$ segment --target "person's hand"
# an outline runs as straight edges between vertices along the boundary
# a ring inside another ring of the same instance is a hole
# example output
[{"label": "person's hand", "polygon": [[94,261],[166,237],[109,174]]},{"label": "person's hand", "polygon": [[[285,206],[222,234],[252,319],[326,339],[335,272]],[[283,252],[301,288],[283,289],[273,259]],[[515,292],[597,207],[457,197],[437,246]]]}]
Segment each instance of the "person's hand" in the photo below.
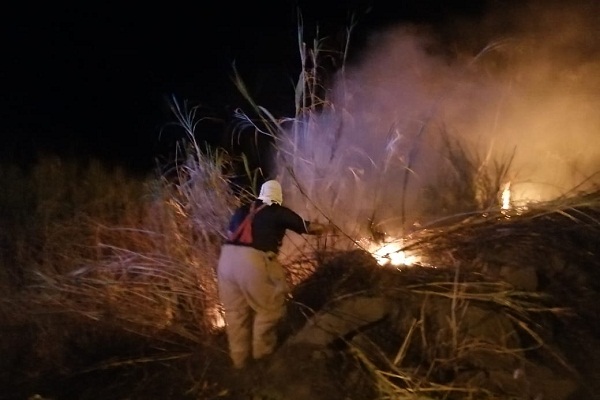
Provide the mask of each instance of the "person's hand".
[{"label": "person's hand", "polygon": [[329,222],[326,224],[324,224],[324,233],[331,233],[335,232],[337,228],[333,223]]},{"label": "person's hand", "polygon": [[317,235],[321,235],[333,232],[335,228],[334,224],[329,223],[325,224],[317,222],[311,222],[309,226],[309,233],[312,234]]}]

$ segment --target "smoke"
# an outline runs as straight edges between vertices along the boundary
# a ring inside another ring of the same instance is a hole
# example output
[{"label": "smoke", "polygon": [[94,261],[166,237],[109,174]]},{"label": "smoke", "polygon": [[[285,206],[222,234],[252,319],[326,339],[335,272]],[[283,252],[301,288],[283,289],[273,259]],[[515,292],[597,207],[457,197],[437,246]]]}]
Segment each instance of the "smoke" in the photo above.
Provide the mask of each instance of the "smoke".
[{"label": "smoke", "polygon": [[[330,91],[330,102],[335,106],[311,122],[305,151],[318,163],[328,162],[328,171],[334,171],[339,180],[360,175],[361,186],[341,185],[335,193],[336,208],[347,211],[356,206],[356,199],[369,199],[379,210],[381,220],[398,219],[399,214],[412,215],[412,221],[418,220],[418,209],[428,188],[435,184],[449,163],[440,138],[445,134],[457,141],[487,168],[514,155],[506,179],[511,182],[514,200],[551,200],[574,189],[587,190],[599,184],[600,155],[600,6],[594,1],[541,1],[527,3],[516,8],[500,7],[491,10],[481,19],[455,21],[440,28],[401,25],[372,33],[360,56],[339,73]],[[312,176],[312,185],[318,187],[324,180]],[[341,197],[349,199],[345,207],[340,206]],[[351,188],[351,193],[338,193]]]}]

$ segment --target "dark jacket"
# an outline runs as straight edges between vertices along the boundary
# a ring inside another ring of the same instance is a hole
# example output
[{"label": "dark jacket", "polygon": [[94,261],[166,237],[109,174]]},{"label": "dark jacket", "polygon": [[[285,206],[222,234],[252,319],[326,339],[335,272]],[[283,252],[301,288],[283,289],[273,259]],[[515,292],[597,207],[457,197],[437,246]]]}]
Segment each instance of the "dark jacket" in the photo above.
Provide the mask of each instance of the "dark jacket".
[{"label": "dark jacket", "polygon": [[[240,243],[238,239],[228,240],[226,244],[243,245],[248,245],[256,249],[267,252],[268,251],[278,253],[287,229],[300,234],[308,233],[310,222],[305,220],[296,213],[287,207],[276,204],[272,204],[263,208],[255,214],[252,224],[252,242],[248,244]],[[250,209],[251,202],[237,209],[231,219],[229,225],[229,232],[236,232],[239,226],[248,214]],[[258,207],[264,203],[260,200],[255,200],[255,206]]]}]

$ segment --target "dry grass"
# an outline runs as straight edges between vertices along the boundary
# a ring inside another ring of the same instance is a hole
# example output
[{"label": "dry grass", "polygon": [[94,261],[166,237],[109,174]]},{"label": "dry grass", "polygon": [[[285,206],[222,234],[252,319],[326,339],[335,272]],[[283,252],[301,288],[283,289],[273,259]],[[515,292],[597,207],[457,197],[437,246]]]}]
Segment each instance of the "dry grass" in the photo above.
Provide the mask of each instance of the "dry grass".
[{"label": "dry grass", "polygon": [[[423,267],[373,268],[373,261],[362,264],[357,254],[341,253],[315,271],[313,275],[300,285],[295,296],[304,315],[319,315],[312,322],[326,321],[328,314],[344,313],[334,305],[353,297],[374,296],[388,299],[392,311],[388,318],[347,338],[349,350],[363,376],[377,394],[368,397],[382,399],[519,399],[537,395],[546,388],[554,387],[558,398],[573,389],[576,381],[592,382],[595,373],[588,371],[589,363],[598,364],[592,338],[598,333],[598,318],[592,306],[598,299],[597,264],[589,254],[597,237],[598,223],[581,226],[580,221],[561,217],[564,211],[557,203],[549,220],[540,224],[535,210],[515,216],[501,224],[489,222],[486,230],[478,228],[472,219],[437,227],[437,236],[428,236],[428,229],[421,232],[427,245],[419,248],[430,263]],[[510,267],[517,271],[533,268],[540,279],[536,288],[519,288],[522,282],[500,274],[501,267]],[[482,241],[498,242],[491,252],[503,259],[486,258],[474,259],[470,255],[490,255],[464,248],[469,244],[475,246]],[[523,222],[528,225],[531,236],[527,244],[522,241],[525,231],[513,236],[506,229],[512,225],[518,229]],[[585,209],[570,209],[592,218],[591,199],[571,198],[571,203],[585,204]],[[540,364],[548,374],[542,388],[534,371],[541,371]],[[544,251],[547,257],[532,257],[527,245]],[[330,331],[333,325],[330,320],[322,329]],[[559,261],[569,265],[568,269],[558,265]],[[590,245],[581,247],[583,237]],[[554,259],[554,265],[548,265],[548,257]],[[578,395],[589,396],[584,388]],[[547,232],[542,238],[536,230]],[[575,331],[579,339],[572,341]],[[553,246],[560,240],[562,247]]]},{"label": "dry grass", "polygon": [[[97,163],[88,167],[63,163],[59,160],[44,160],[28,174],[19,175],[20,185],[34,189],[26,194],[32,197],[33,215],[26,212],[14,216],[14,242],[7,239],[8,249],[23,247],[21,252],[3,253],[3,259],[10,271],[19,271],[18,279],[9,276],[1,282],[12,295],[4,298],[1,306],[5,334],[1,346],[5,353],[6,369],[14,371],[15,379],[7,375],[2,378],[19,382],[51,375],[58,380],[70,375],[80,362],[89,362],[82,370],[119,370],[125,365],[135,366],[155,365],[178,359],[188,360],[201,347],[213,345],[222,315],[217,299],[214,271],[223,233],[234,203],[238,201],[226,181],[225,155],[196,152],[178,167],[175,178],[168,170],[162,175],[145,181],[127,176],[121,171],[106,171]],[[17,334],[30,341],[32,347],[26,351],[11,343]],[[121,353],[121,360],[102,360],[100,352]],[[19,216],[34,220],[36,225],[20,225]]]}]

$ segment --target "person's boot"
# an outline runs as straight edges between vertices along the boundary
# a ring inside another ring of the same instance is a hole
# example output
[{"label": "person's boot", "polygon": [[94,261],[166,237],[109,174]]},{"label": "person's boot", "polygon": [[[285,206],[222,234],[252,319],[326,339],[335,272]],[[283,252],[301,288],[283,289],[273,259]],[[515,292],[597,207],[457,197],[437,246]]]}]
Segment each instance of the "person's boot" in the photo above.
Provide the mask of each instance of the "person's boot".
[{"label": "person's boot", "polygon": [[244,398],[249,392],[252,386],[253,379],[251,374],[253,361],[246,361],[242,363],[233,363],[231,370],[231,387],[232,391],[236,396],[240,396],[240,398]]},{"label": "person's boot", "polygon": [[268,371],[269,363],[268,357],[261,357],[263,358],[253,360],[248,367],[250,373],[249,374],[251,377],[252,385],[258,388],[259,387],[263,386],[266,376]]}]

